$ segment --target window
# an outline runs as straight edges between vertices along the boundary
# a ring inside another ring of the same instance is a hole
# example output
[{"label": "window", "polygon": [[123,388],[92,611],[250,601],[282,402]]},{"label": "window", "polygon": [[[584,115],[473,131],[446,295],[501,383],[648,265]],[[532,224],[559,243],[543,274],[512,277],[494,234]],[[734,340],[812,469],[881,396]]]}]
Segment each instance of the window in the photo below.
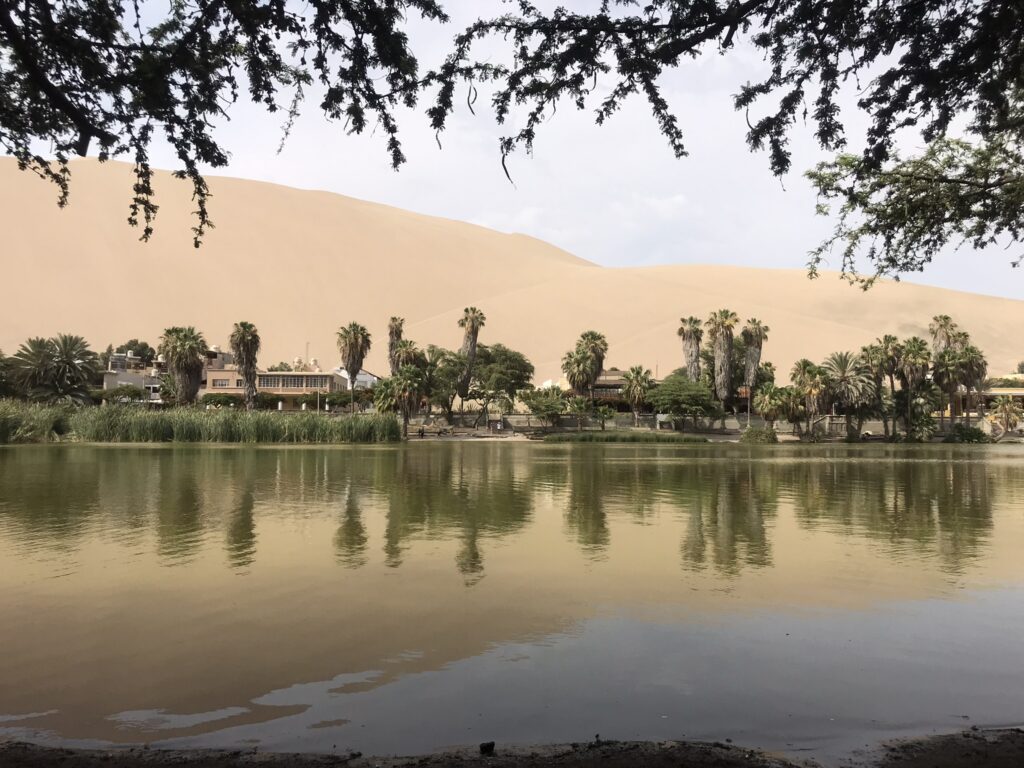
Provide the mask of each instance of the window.
[{"label": "window", "polygon": [[228,379],[211,379],[211,388],[228,388],[230,383]]},{"label": "window", "polygon": [[236,379],[235,386],[235,387],[240,389],[244,387],[244,380],[240,379]]}]

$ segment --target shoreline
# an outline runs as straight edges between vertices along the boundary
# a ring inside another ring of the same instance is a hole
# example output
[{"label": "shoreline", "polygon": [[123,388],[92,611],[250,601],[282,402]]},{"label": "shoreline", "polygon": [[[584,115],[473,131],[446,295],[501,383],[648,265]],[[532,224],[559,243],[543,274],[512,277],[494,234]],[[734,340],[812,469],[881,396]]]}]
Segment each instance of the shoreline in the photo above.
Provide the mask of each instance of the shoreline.
[{"label": "shoreline", "polygon": [[[467,768],[472,765],[493,768],[541,768],[546,765],[567,768],[620,768],[639,765],[667,768],[816,768],[829,765],[810,760],[802,760],[722,742],[672,741],[597,741],[584,743],[505,747],[491,743],[489,753],[484,745],[417,756],[377,757],[353,753],[340,754],[263,752],[253,748],[234,750],[164,749],[141,746],[105,749],[79,749],[0,740],[0,765],[7,768],[165,768],[173,765],[194,768],[322,768],[326,766],[349,766],[353,768]],[[954,733],[885,742],[832,765],[853,768],[1018,768],[1024,764],[1024,728],[978,729],[974,728]]]}]

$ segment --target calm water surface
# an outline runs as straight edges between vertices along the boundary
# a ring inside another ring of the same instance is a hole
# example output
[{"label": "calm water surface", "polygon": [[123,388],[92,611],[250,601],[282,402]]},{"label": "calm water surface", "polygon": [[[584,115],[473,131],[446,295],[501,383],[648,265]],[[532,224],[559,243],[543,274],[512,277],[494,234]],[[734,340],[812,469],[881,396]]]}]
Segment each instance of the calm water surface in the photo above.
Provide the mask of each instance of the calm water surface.
[{"label": "calm water surface", "polygon": [[1007,448],[901,447],[575,446],[481,443],[358,449],[43,446],[0,449],[0,735],[74,744],[137,743],[381,754],[414,753],[494,739],[500,743],[665,738],[724,739],[832,760],[888,736],[1024,722],[1024,451]]}]

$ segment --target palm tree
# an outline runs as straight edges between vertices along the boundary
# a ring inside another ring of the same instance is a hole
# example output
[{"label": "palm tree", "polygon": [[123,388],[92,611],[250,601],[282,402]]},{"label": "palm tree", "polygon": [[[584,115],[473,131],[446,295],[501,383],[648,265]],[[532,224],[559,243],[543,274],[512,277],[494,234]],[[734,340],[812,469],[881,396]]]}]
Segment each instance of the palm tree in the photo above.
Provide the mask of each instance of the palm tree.
[{"label": "palm tree", "polygon": [[763,344],[768,338],[769,327],[755,318],[750,318],[742,330],[741,335],[745,345],[745,359],[744,384],[747,388],[747,426],[750,427],[750,415],[753,390],[759,369]]},{"label": "palm tree", "polygon": [[912,337],[902,344],[902,356],[899,370],[902,381],[907,389],[906,416],[906,429],[909,434],[912,423],[912,405],[914,392],[924,381],[927,375],[931,358],[927,343],[919,337]]},{"label": "palm tree", "polygon": [[629,403],[634,415],[634,427],[639,426],[639,417],[640,409],[646,401],[647,396],[654,385],[650,370],[638,365],[632,367],[623,374],[623,398]]},{"label": "palm tree", "polygon": [[991,418],[1002,428],[1002,432],[996,440],[1000,440],[1017,426],[1024,417],[1024,411],[1019,404],[1018,405],[1011,396],[998,396],[992,405]]},{"label": "palm tree", "polygon": [[697,317],[691,316],[684,318],[680,318],[680,326],[676,334],[682,339],[684,363],[688,378],[696,383],[700,378],[700,349],[703,333],[701,321]]},{"label": "palm tree", "polygon": [[83,404],[91,401],[89,387],[99,370],[99,359],[82,336],[66,334],[60,334],[50,339],[33,338],[26,341],[9,361],[13,382],[27,398],[49,402],[67,402]]},{"label": "palm tree", "polygon": [[714,385],[715,393],[724,408],[726,401],[731,397],[732,379],[732,364],[733,330],[740,320],[734,311],[722,309],[711,314],[704,324],[713,347],[714,355]]},{"label": "palm tree", "polygon": [[404,365],[399,370],[398,374],[392,378],[394,392],[399,405],[399,409],[403,420],[403,436],[408,439],[408,427],[411,414],[416,410],[419,402],[423,384],[423,378],[422,371],[414,365]]},{"label": "palm tree", "polygon": [[821,367],[827,377],[829,391],[838,403],[843,407],[847,436],[856,437],[852,422],[853,411],[875,400],[874,383],[868,368],[862,358],[848,351],[831,353]]},{"label": "palm tree", "polygon": [[593,361],[589,351],[577,348],[566,353],[563,358],[561,367],[569,384],[577,394],[582,395],[588,388],[593,367]]},{"label": "palm tree", "polygon": [[[903,353],[903,347],[899,340],[896,336],[887,334],[876,341],[881,351],[882,369],[888,380],[890,400],[895,400],[895,376],[900,369]],[[892,429],[894,435],[898,433],[895,414],[893,414]]]},{"label": "palm tree", "polygon": [[582,333],[576,345],[577,351],[585,351],[589,355],[591,362],[591,368],[587,383],[590,399],[593,400],[593,387],[603,371],[603,363],[608,350],[608,343],[604,335],[592,330]]},{"label": "palm tree", "polygon": [[460,399],[460,411],[464,404],[463,401],[467,395],[472,377],[477,349],[479,332],[486,322],[486,317],[481,310],[471,306],[464,309],[464,313],[458,322],[458,326],[464,329],[464,336],[462,346],[460,351],[466,362],[465,370],[462,379],[459,383],[458,392]]},{"label": "palm tree", "polygon": [[51,378],[50,366],[52,361],[52,350],[50,340],[42,337],[33,337],[24,342],[10,360],[10,373],[13,384],[22,395],[31,399],[41,398]]},{"label": "palm tree", "polygon": [[795,390],[803,397],[808,433],[813,434],[813,420],[821,411],[822,398],[826,391],[828,383],[827,376],[823,370],[808,359],[801,359],[796,362],[791,370],[791,381]]},{"label": "palm tree", "polygon": [[[963,352],[952,346],[947,346],[935,355],[932,370],[932,378],[935,384],[943,390],[948,399],[950,419],[950,427],[955,422],[955,405],[956,393],[960,386],[965,380],[964,359]],[[940,413],[940,428],[945,428],[945,407]]]},{"label": "palm tree", "polygon": [[980,416],[984,416],[984,398],[979,395],[985,390],[985,383],[988,374],[987,361],[983,353],[975,345],[967,344],[961,352],[961,358],[963,370],[963,380],[966,390],[966,404],[964,410],[964,423],[969,425],[969,413],[972,388],[978,394],[977,403]]},{"label": "palm tree", "polygon": [[207,345],[203,335],[192,326],[166,328],[161,338],[160,351],[164,356],[169,372],[174,379],[176,395],[178,404],[190,405],[194,403],[199,390],[207,349]]},{"label": "palm tree", "polygon": [[589,415],[592,409],[592,402],[586,398],[577,396],[572,398],[568,402],[568,412],[575,415],[577,424],[577,432],[582,431],[583,420],[585,416]]},{"label": "palm tree", "polygon": [[953,348],[960,333],[957,325],[950,316],[942,314],[934,316],[928,328],[932,341],[933,352],[936,358],[948,349]]},{"label": "palm tree", "polygon": [[396,375],[401,365],[396,358],[396,350],[399,344],[403,339],[404,318],[394,316],[390,318],[388,326],[388,357],[391,377]]},{"label": "palm tree", "polygon": [[770,429],[774,429],[775,422],[784,411],[784,391],[773,384],[765,384],[758,391],[753,400],[753,406],[764,420]]},{"label": "palm tree", "polygon": [[421,363],[425,362],[425,357],[423,352],[419,349],[414,341],[407,339],[402,339],[398,341],[393,350],[389,350],[389,355],[394,364],[396,364],[398,370],[405,366],[411,365],[421,367]]},{"label": "palm tree", "polygon": [[883,350],[879,342],[862,347],[860,355],[873,380],[873,389],[875,397],[875,406],[882,419],[884,432],[886,439],[890,437],[889,412],[883,396],[883,380],[885,376],[886,364]]},{"label": "palm tree", "polygon": [[252,323],[242,322],[235,323],[229,342],[237,369],[244,383],[244,397],[246,410],[250,411],[254,409],[257,391],[257,360],[261,345],[261,340],[257,329]]},{"label": "palm tree", "polygon": [[352,411],[355,412],[355,390],[357,378],[362,369],[363,363],[371,347],[371,336],[366,327],[354,321],[338,330],[337,335],[337,345],[344,366],[348,376],[351,395]]},{"label": "palm tree", "polygon": [[806,415],[806,399],[802,390],[794,386],[779,388],[779,399],[781,404],[780,413],[793,427],[794,434],[799,434],[801,422]]}]

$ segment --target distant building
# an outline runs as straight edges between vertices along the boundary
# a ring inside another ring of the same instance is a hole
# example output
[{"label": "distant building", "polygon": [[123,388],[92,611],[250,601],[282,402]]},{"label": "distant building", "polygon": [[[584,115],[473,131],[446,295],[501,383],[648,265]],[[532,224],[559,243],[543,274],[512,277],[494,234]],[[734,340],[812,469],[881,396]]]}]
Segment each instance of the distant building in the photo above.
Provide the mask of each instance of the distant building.
[{"label": "distant building", "polygon": [[[356,378],[354,389],[367,389],[376,386],[382,378],[363,369],[362,368]],[[349,389],[349,374],[343,367],[339,366],[334,369],[333,373],[341,377],[345,382],[345,389]]]},{"label": "distant building", "polygon": [[[331,371],[311,370],[280,372],[257,371],[257,391],[262,394],[268,394],[278,399],[279,410],[299,410],[303,407],[299,401],[310,395],[321,394],[326,395],[349,390],[347,372],[340,367]],[[222,394],[244,397],[244,380],[240,377],[236,365],[230,363],[218,368],[208,368],[199,394],[200,398],[207,394]],[[364,370],[357,377],[356,388],[362,389],[374,386],[380,378]],[[315,367],[315,361],[310,361],[311,365],[306,367]]]}]

